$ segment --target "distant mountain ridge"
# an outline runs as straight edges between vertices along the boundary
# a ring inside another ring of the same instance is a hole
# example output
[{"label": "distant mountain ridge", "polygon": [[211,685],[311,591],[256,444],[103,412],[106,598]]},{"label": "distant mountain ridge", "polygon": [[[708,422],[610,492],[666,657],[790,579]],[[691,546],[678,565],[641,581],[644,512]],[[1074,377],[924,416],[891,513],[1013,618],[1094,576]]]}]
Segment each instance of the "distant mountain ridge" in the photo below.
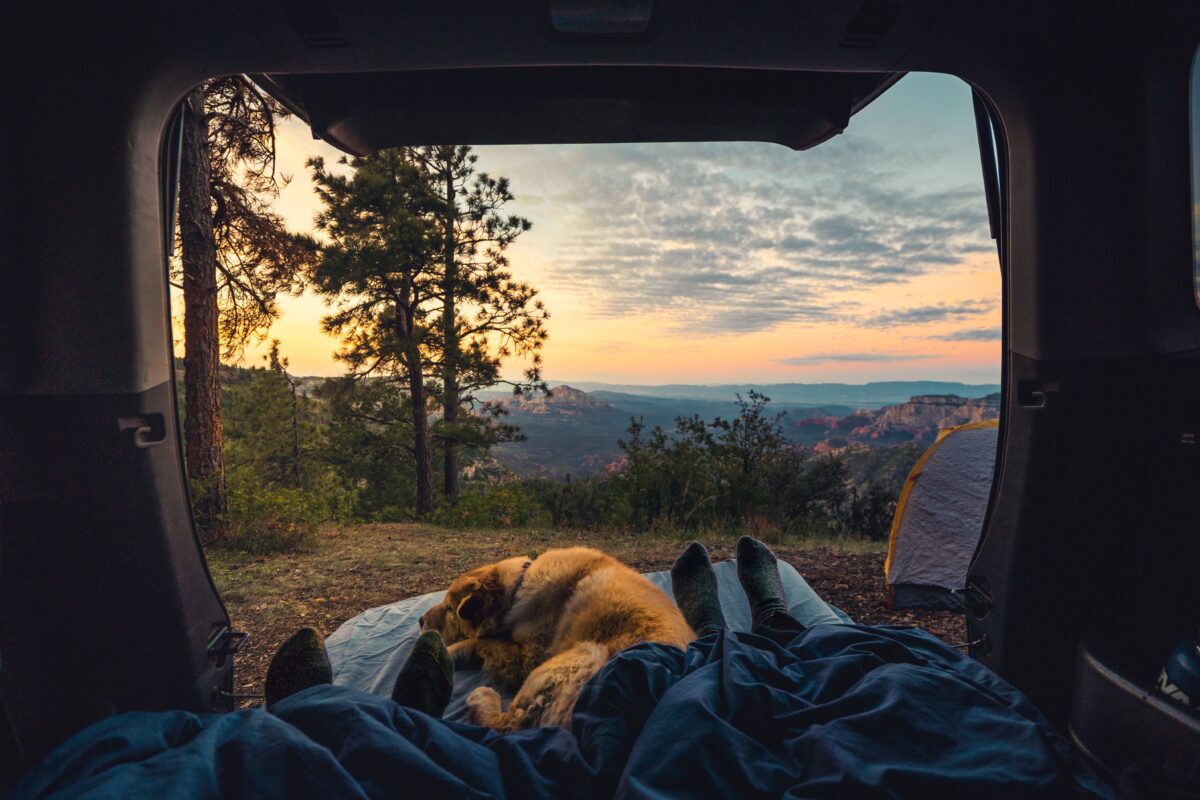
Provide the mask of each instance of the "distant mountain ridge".
[{"label": "distant mountain ridge", "polygon": [[[640,419],[649,427],[672,428],[676,417],[696,415],[707,421],[719,416],[729,419],[739,412],[732,399],[664,398],[605,390],[588,393],[570,385],[553,386],[551,396],[513,397],[501,401],[508,411],[507,421],[519,426],[526,439],[498,446],[494,455],[498,462],[519,475],[558,478],[596,475],[621,456],[617,441],[626,437],[630,419]],[[978,398],[949,394],[926,394],[907,397],[901,402],[870,408],[863,404],[846,405],[827,403],[819,406],[793,401],[776,402],[773,396],[768,413],[786,412],[780,421],[785,436],[820,453],[854,450],[858,461],[887,465],[889,458],[869,455],[862,450],[905,444],[919,455],[942,428],[999,416],[1000,393],[993,393]],[[900,467],[913,460],[905,456]]]},{"label": "distant mountain ridge", "polygon": [[567,416],[578,416],[585,413],[601,410],[614,410],[610,404],[592,395],[568,385],[560,385],[552,388],[550,395],[537,394],[527,397],[517,395],[501,401],[502,405],[506,406],[510,413],[517,412],[532,414],[551,414]]},{"label": "distant mountain ridge", "polygon": [[931,427],[936,429],[977,422],[999,416],[1000,394],[996,393],[978,398],[968,398],[952,395],[913,396],[908,402],[882,408],[873,425],[878,429],[901,427],[913,428]]},{"label": "distant mountain ridge", "polygon": [[876,407],[907,402],[911,397],[933,395],[955,395],[968,398],[976,398],[1000,392],[1000,384],[973,384],[939,381],[885,381],[860,384],[834,383],[797,383],[697,385],[686,384],[644,385],[614,384],[591,381],[568,381],[569,385],[588,393],[616,393],[656,398],[720,401],[732,402],[737,394],[746,395],[751,389],[767,395],[773,402],[810,405],[846,405],[858,407]]}]

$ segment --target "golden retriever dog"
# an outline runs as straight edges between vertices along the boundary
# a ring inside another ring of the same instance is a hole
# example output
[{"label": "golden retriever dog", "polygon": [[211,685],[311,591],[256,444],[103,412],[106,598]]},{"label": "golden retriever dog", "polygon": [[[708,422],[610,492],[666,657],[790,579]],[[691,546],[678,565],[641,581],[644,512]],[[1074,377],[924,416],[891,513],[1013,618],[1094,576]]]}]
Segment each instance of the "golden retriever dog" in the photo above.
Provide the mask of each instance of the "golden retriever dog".
[{"label": "golden retriever dog", "polygon": [[569,726],[574,702],[585,683],[617,652],[638,642],[649,641],[685,648],[696,636],[671,599],[652,583],[615,558],[593,549],[579,547],[548,550],[533,560],[517,557],[475,569],[454,580],[442,602],[421,616],[421,626],[440,632],[457,666],[481,665],[492,683],[517,692],[507,709],[503,709],[499,693],[489,685],[476,688],[465,701],[474,722],[501,731],[540,726]]}]

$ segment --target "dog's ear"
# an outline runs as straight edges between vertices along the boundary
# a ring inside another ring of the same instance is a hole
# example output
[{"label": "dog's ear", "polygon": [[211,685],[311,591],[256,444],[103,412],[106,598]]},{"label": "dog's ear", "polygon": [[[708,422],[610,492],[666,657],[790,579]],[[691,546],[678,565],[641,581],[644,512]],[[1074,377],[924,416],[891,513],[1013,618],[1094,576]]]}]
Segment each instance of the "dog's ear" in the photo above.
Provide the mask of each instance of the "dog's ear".
[{"label": "dog's ear", "polygon": [[503,599],[504,589],[497,575],[494,571],[479,577],[472,577],[468,584],[468,592],[460,602],[456,610],[457,617],[472,624],[478,624],[483,620],[498,613]]}]

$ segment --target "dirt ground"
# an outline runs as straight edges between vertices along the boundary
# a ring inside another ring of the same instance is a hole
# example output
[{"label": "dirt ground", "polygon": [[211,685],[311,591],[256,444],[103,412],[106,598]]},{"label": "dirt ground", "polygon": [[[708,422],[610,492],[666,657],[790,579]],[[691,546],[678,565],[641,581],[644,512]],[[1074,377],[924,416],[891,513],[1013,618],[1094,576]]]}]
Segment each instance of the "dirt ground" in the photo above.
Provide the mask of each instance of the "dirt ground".
[{"label": "dirt ground", "polygon": [[[657,536],[539,531],[456,531],[409,524],[359,525],[323,532],[312,546],[300,552],[256,556],[217,548],[208,553],[210,567],[237,630],[250,632],[250,640],[238,658],[235,673],[236,692],[260,693],[268,662],[280,643],[298,628],[308,624],[328,636],[343,622],[368,608],[447,587],[452,579],[468,569],[513,555],[533,554],[551,547],[585,545],[603,549],[643,572],[668,569],[688,539]],[[772,546],[778,556],[794,565],[820,595],[862,623],[921,626],[953,645],[966,640],[963,616],[949,612],[896,612],[887,608],[881,544],[849,543],[803,543]],[[702,537],[715,561],[732,557],[734,540]]]}]

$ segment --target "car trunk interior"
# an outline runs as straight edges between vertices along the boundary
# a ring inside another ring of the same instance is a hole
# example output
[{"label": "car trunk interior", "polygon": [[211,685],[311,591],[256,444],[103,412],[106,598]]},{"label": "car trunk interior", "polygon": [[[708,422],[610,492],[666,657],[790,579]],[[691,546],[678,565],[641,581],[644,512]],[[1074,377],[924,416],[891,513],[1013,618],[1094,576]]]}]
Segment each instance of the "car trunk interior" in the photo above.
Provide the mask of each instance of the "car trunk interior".
[{"label": "car trunk interior", "polygon": [[[1135,761],[1171,753],[1195,765],[1200,748],[1200,717],[1154,694],[1154,681],[1171,646],[1200,628],[1200,540],[1195,495],[1200,473],[1200,315],[1194,295],[1187,83],[1200,35],[1200,8],[1163,2],[1115,13],[1043,3],[971,4],[936,0],[689,3],[390,3],[283,0],[259,5],[180,2],[141,12],[98,6],[64,11],[31,5],[14,13],[31,46],[6,49],[0,95],[9,121],[0,131],[0,473],[0,698],[11,732],[2,786],[81,726],[119,710],[227,709],[238,639],[209,576],[191,519],[176,419],[166,269],[175,111],[188,89],[213,74],[248,73],[312,125],[314,135],[355,154],[397,144],[755,139],[807,149],[853,125],[852,115],[908,71],[956,74],[976,89],[990,206],[1004,274],[1004,385],[996,481],[966,594],[972,655],[1021,689],[1111,776]],[[511,102],[481,109],[460,85],[468,70],[515,89]]]}]

